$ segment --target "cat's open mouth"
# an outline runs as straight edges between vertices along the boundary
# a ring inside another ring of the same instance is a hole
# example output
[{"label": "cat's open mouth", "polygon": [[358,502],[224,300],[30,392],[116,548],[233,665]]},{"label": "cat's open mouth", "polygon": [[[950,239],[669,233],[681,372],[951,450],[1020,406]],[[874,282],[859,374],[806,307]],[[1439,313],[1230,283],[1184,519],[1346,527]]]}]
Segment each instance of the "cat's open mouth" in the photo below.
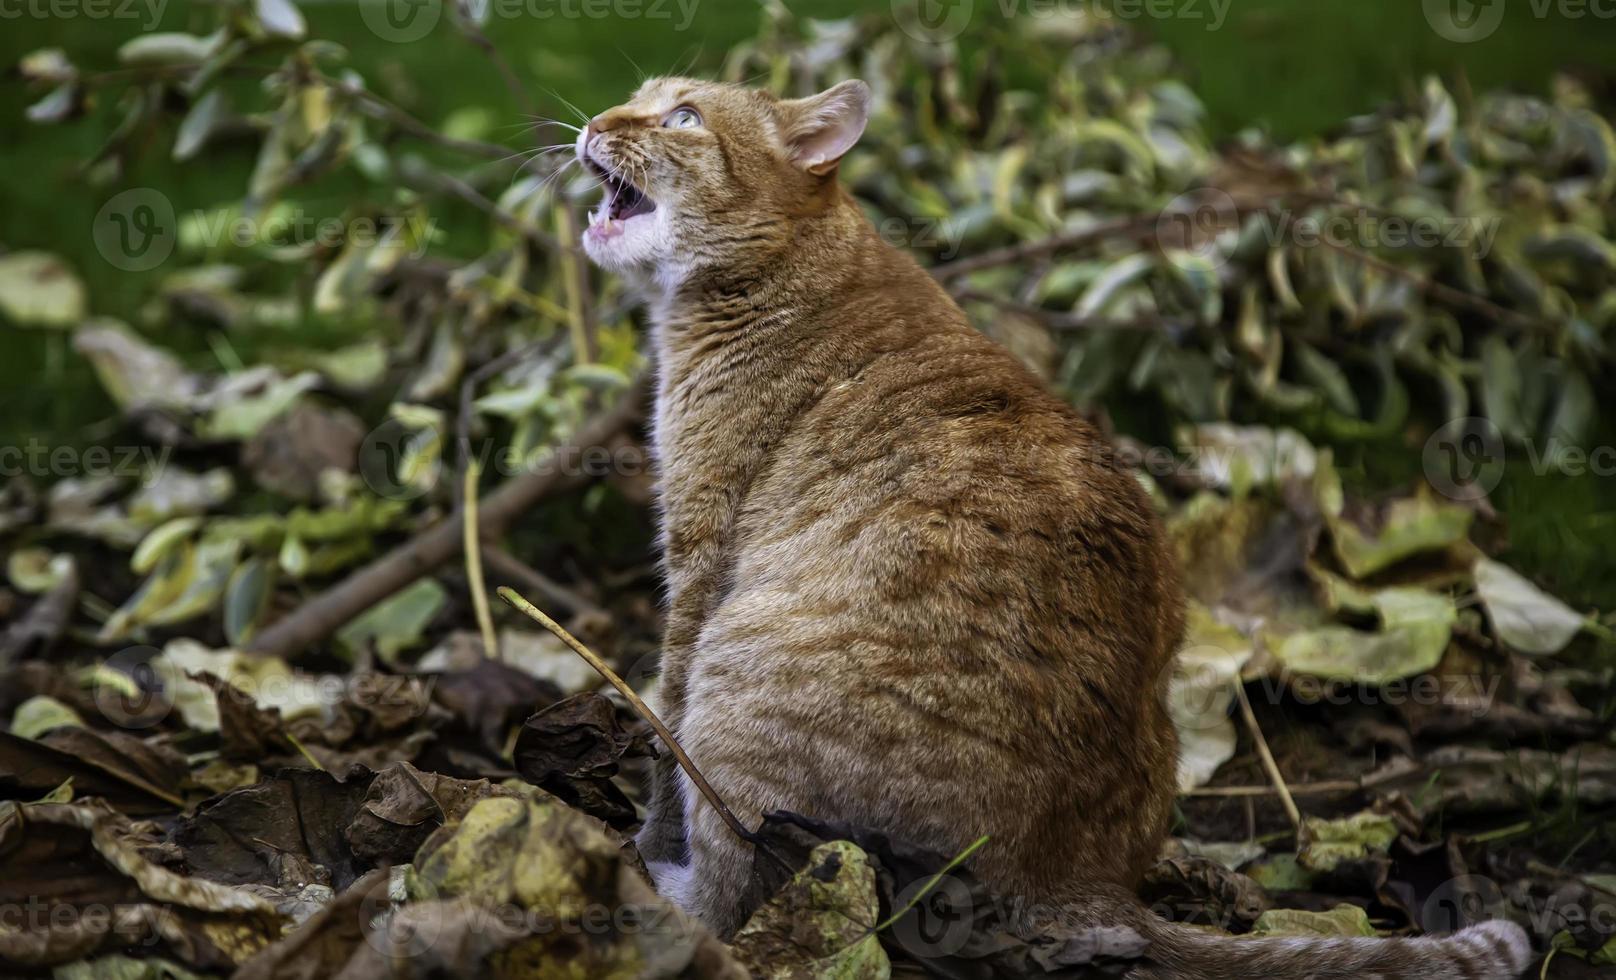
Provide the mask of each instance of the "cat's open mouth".
[{"label": "cat's open mouth", "polygon": [[600,205],[593,214],[590,229],[592,233],[606,237],[621,233],[625,224],[634,218],[654,212],[656,208],[655,202],[629,180],[621,175],[608,170],[592,160],[587,160],[588,166],[603,182],[604,194]]}]

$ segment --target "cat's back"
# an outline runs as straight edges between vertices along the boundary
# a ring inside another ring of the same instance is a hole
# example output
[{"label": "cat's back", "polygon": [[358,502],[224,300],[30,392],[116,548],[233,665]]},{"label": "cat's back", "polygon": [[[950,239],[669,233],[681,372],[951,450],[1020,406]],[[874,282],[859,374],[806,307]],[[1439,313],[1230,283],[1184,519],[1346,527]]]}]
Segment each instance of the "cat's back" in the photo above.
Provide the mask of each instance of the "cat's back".
[{"label": "cat's back", "polygon": [[934,279],[907,256],[882,244],[852,261],[858,271],[798,330],[825,338],[824,378],[784,430],[742,501],[737,528],[737,583],[768,585],[783,576],[813,581],[813,592],[841,600],[862,589],[902,612],[906,602],[926,609],[937,630],[956,632],[1011,618],[1064,634],[1095,632],[1159,668],[1176,646],[1182,618],[1177,574],[1149,498],[1103,438],[1010,353],[977,331]]}]

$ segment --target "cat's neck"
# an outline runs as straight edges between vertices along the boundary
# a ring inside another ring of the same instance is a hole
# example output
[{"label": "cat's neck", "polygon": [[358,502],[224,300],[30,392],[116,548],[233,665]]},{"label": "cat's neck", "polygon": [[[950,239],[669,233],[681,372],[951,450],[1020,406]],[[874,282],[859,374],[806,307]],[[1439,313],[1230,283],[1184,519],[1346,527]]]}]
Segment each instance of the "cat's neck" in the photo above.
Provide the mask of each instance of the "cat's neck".
[{"label": "cat's neck", "polygon": [[851,377],[873,356],[871,327],[855,309],[873,294],[918,296],[927,309],[911,308],[914,323],[944,324],[959,314],[928,274],[906,255],[883,241],[854,201],[845,194],[826,212],[783,229],[770,246],[750,252],[745,266],[705,270],[680,285],[649,297],[656,367],[655,441],[665,477],[677,479],[678,471],[735,455],[727,434],[748,433],[748,437],[765,441],[829,386]]},{"label": "cat's neck", "polygon": [[[931,280],[913,261],[883,240],[852,198],[839,190],[829,208],[813,217],[781,222],[740,262],[718,268],[694,268],[676,277],[666,274],[647,290],[648,308],[661,372],[679,374],[697,366],[693,362],[721,355],[724,337],[740,342],[743,331],[756,367],[758,356],[800,356],[804,342],[834,343],[838,333],[857,329],[834,313],[844,298],[874,286],[894,287],[903,279]],[[774,344],[762,343],[769,335],[778,339]]]}]

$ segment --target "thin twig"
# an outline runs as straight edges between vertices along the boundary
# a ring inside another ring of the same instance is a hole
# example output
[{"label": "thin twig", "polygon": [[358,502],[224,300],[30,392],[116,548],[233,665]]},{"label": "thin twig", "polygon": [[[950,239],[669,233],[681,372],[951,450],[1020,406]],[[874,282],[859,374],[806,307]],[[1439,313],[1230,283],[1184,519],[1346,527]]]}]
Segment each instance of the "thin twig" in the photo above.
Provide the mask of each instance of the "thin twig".
[{"label": "thin twig", "polygon": [[463,483],[462,506],[463,548],[468,586],[484,648],[484,656],[498,660],[499,652],[483,575],[478,516],[478,478],[482,469],[476,460],[471,460],[465,471]]},{"label": "thin twig", "polygon": [[986,291],[968,287],[950,288],[956,301],[977,301],[990,303],[1000,308],[1035,320],[1047,328],[1060,331],[1137,330],[1158,331],[1172,328],[1180,324],[1159,316],[1122,320],[1087,317],[1045,309]]},{"label": "thin twig", "polygon": [[512,68],[478,24],[474,22],[460,2],[453,4],[454,19],[462,34],[477,47],[492,61],[517,105],[529,116],[536,115],[534,104]]},{"label": "thin twig", "polygon": [[[1279,791],[1274,785],[1264,786],[1240,786],[1200,787],[1181,794],[1182,796],[1212,798],[1254,798],[1278,795]],[[1287,786],[1292,796],[1325,795],[1357,791],[1363,787],[1357,780],[1336,780]]]},{"label": "thin twig", "polygon": [[447,137],[402,109],[355,83],[322,76],[321,80],[354,100],[359,109],[376,119],[390,123],[406,134],[441,147],[465,154],[479,156],[502,162],[512,158],[513,154],[511,147],[488,142]]},{"label": "thin twig", "polygon": [[1077,248],[1107,240],[1121,238],[1154,239],[1161,215],[1153,214],[1124,217],[1082,229],[990,251],[935,267],[931,271],[934,278],[943,281],[986,268],[1019,263],[1033,257]]},{"label": "thin twig", "polygon": [[1426,276],[1355,248],[1331,241],[1326,236],[1319,239],[1321,244],[1338,253],[1386,274],[1409,282],[1432,298],[1447,305],[1468,310],[1500,323],[1510,323],[1525,327],[1541,327],[1542,322],[1534,318],[1506,308],[1484,298],[1433,280]]},{"label": "thin twig", "polygon": [[[585,302],[588,293],[587,274],[575,254],[564,248],[558,254],[568,317],[569,334],[572,342],[574,364],[590,363],[596,359],[594,328],[587,315]],[[563,202],[555,208],[555,237],[559,242],[570,244],[576,238],[574,222],[570,208]]]},{"label": "thin twig", "polygon": [[569,251],[577,248],[569,243],[561,243],[542,230],[488,198],[464,180],[435,170],[414,169],[402,175],[406,183],[417,185],[415,189],[423,189],[419,185],[429,185],[424,188],[450,194],[488,215],[497,223],[538,247],[547,250]]},{"label": "thin twig", "polygon": [[947,874],[966,860],[989,841],[989,835],[982,835],[953,858],[942,868],[928,879],[921,889],[900,909],[896,910],[884,921],[874,927],[874,932],[879,932],[889,927],[900,919],[940,883]]},{"label": "thin twig", "polygon": [[1306,833],[1299,810],[1273,756],[1257,721],[1242,683],[1237,678],[1233,684],[1243,720],[1253,740],[1263,765],[1267,772],[1286,812],[1295,829],[1298,849],[1305,845]]},{"label": "thin twig", "polygon": [[604,615],[604,611],[592,601],[577,591],[561,584],[545,575],[498,546],[485,546],[484,563],[494,575],[516,580],[528,590],[542,595],[549,605],[563,607],[574,615]]},{"label": "thin twig", "polygon": [[321,771],[326,771],[326,767],[321,764],[318,759],[314,757],[303,743],[291,732],[283,731],[282,735],[303,758],[315,769]]},{"label": "thin twig", "polygon": [[547,615],[535,607],[513,589],[502,586],[496,591],[500,598],[546,628],[588,663],[620,693],[640,716],[653,728],[690,779],[728,827],[742,840],[755,844],[762,844],[758,835],[746,828],[727,806],[675,739],[672,733],[631,687],[597,655]]}]

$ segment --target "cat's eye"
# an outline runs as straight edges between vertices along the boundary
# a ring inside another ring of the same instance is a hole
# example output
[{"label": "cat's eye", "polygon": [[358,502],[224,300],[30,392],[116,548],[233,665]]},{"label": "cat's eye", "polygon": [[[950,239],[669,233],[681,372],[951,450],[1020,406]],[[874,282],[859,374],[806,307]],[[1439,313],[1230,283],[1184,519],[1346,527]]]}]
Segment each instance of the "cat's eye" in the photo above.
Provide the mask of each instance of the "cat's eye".
[{"label": "cat's eye", "polygon": [[686,129],[701,127],[702,119],[698,111],[689,106],[682,106],[670,112],[663,120],[661,125],[665,128]]}]

